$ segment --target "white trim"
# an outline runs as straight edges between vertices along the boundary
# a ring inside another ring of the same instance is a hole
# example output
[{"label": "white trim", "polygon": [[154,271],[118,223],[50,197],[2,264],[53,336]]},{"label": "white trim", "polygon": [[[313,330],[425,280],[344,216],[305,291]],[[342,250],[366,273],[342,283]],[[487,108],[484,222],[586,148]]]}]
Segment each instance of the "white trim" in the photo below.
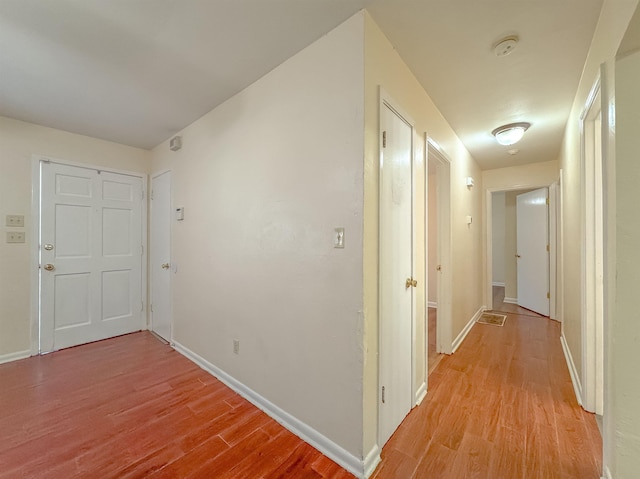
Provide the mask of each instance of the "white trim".
[{"label": "white trim", "polygon": [[22,350],[24,351],[19,351],[2,355],[0,355],[0,364],[2,364],[19,360],[24,359],[31,357],[31,350]]},{"label": "white trim", "polygon": [[604,472],[603,470],[604,476],[603,474],[602,479],[613,479],[613,477],[610,470],[608,466],[604,466]]},{"label": "white trim", "polygon": [[415,404],[416,406],[420,405],[423,400],[426,396],[427,392],[427,385],[426,381],[423,381],[421,385],[418,388],[415,395]]},{"label": "white trim", "polygon": [[481,306],[476,312],[467,324],[453,342],[452,345],[452,353],[455,353],[479,318],[486,309],[486,306]]},{"label": "white trim", "polygon": [[503,300],[504,303],[513,304],[518,304],[518,300],[517,298],[505,297]]},{"label": "white trim", "polygon": [[366,456],[364,460],[364,477],[369,478],[373,473],[378,465],[381,461],[380,450],[379,445],[375,444],[370,451]]},{"label": "white trim", "polygon": [[432,308],[437,309],[438,307],[438,303],[435,301],[428,301],[427,306],[429,307],[427,308]]},{"label": "white trim", "polygon": [[288,413],[230,375],[189,349],[177,342],[173,342],[173,347],[177,351],[214,376],[231,389],[260,409],[287,429],[347,470],[359,478],[364,478],[364,462],[310,426]]},{"label": "white trim", "polygon": [[583,404],[582,399],[582,386],[580,382],[580,375],[579,375],[573,359],[563,331],[560,338],[562,347],[569,371],[578,404],[581,405]]},{"label": "white trim", "polygon": [[506,287],[505,282],[498,282],[494,281],[493,283],[492,281],[492,286],[502,287]]}]

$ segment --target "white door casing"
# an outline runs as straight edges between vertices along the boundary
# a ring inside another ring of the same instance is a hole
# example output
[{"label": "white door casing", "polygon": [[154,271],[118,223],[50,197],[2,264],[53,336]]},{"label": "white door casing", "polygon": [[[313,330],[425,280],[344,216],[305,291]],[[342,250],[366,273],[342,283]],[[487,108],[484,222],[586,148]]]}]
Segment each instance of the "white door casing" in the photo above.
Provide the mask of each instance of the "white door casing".
[{"label": "white door casing", "polygon": [[171,221],[172,217],[171,204],[171,172],[167,171],[151,178],[151,223],[150,246],[151,304],[151,330],[170,343],[172,339],[172,330],[171,277],[172,273],[171,260]]},{"label": "white door casing", "polygon": [[437,313],[436,340],[437,351],[440,353],[451,354],[453,349],[453,343],[451,321],[452,291],[451,226],[451,219],[450,206],[451,202],[450,191],[450,161],[433,140],[427,138],[428,148],[428,159],[436,163],[437,213],[437,254],[438,268],[436,272],[437,276],[437,301],[438,309]]},{"label": "white door casing", "polygon": [[581,118],[581,133],[582,207],[583,230],[582,237],[582,334],[583,341],[582,356],[582,395],[583,405],[586,410],[602,416],[604,408],[604,234],[604,208],[602,137],[602,108],[600,82],[599,77],[594,83]]},{"label": "white door casing", "polygon": [[546,316],[549,316],[549,254],[548,211],[548,188],[543,188],[529,192],[517,195],[517,275],[518,305]]},{"label": "white door casing", "polygon": [[379,437],[380,445],[384,444],[409,412],[412,406],[412,316],[413,286],[407,284],[412,278],[413,253],[412,248],[412,187],[413,125],[391,105],[390,100],[381,99],[381,111],[380,198],[379,202],[380,214],[379,308],[380,314],[379,345],[380,349],[379,364],[380,384],[379,401]]},{"label": "white door casing", "polygon": [[41,161],[40,222],[40,311],[40,349],[42,353],[144,329],[143,281],[142,266],[143,191],[142,178],[88,168]]}]

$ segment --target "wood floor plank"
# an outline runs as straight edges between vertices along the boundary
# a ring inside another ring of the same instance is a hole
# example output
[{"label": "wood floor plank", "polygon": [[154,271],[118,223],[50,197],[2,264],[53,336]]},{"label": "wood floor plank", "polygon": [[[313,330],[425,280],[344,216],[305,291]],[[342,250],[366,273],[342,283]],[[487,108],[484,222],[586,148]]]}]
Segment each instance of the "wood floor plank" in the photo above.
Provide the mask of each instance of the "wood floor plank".
[{"label": "wood floor plank", "polygon": [[[383,448],[381,462],[374,474],[374,479],[387,479],[401,476],[406,479],[451,479],[482,478],[501,479],[562,478],[599,479],[602,462],[602,442],[593,416],[583,411],[577,403],[560,343],[560,324],[511,304],[506,310],[507,318],[504,327],[476,324],[456,353],[442,359],[429,377],[429,390],[421,405],[413,410]],[[501,301],[494,301],[494,308],[503,309]],[[418,463],[411,474],[402,467],[413,469],[414,460]]]}]

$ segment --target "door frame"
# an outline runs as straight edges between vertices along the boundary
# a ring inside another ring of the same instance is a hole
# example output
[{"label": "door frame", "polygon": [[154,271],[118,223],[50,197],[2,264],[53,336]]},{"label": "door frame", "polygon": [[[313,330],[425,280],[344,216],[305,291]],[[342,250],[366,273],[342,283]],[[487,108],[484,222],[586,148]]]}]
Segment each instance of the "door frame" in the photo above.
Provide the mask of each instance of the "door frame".
[{"label": "door frame", "polygon": [[[167,173],[170,175],[170,200],[169,223],[169,239],[170,261],[171,265],[170,269],[170,273],[175,272],[173,261],[172,247],[173,243],[173,228],[171,227],[173,219],[172,213],[173,211],[173,197],[172,193],[173,187],[173,177],[171,169],[164,169],[150,175],[149,183],[150,195],[153,193],[153,180]],[[170,336],[167,340],[173,347],[173,302],[171,296],[169,300],[170,304],[169,309],[170,322],[169,326],[170,330]],[[147,304],[152,305],[153,292],[154,284],[153,277],[150,277],[147,299]],[[148,203],[151,211],[149,222],[149,233],[153,231],[152,225],[153,217],[153,203],[150,197]],[[154,332],[153,327],[153,314],[149,306],[148,313],[148,327],[150,331]],[[152,261],[151,254],[152,245],[154,238],[150,235],[148,244],[149,254],[149,261]],[[148,269],[151,276],[152,265],[150,263]],[[170,290],[171,288],[171,273],[169,276]]]},{"label": "door frame", "polygon": [[[549,188],[549,254],[550,262],[549,267],[550,319],[559,320],[557,313],[557,280],[558,264],[557,246],[560,242],[558,225],[551,226],[552,217],[557,222],[558,197],[561,193],[557,180],[550,184],[542,184],[538,183],[498,186],[485,189],[484,204],[485,217],[483,222],[485,242],[484,261],[485,267],[484,289],[485,303],[487,310],[493,310],[493,300],[492,279],[493,275],[492,250],[492,193],[509,192],[523,190],[545,188]],[[551,261],[552,257],[556,261]],[[551,211],[553,208],[553,216]]]},{"label": "door frame", "polygon": [[[452,301],[452,264],[451,241],[452,236],[451,225],[451,161],[436,142],[425,134],[425,140],[427,155],[427,161],[432,160],[436,161],[437,217],[437,252],[438,264],[442,267],[437,285],[437,292],[436,347],[438,353],[452,354],[453,350],[452,325],[451,321]],[[427,265],[425,269],[428,273],[428,254],[427,257]],[[429,245],[425,243],[425,249]]]},{"label": "door frame", "polygon": [[[604,411],[604,343],[605,300],[604,285],[605,264],[604,211],[605,205],[604,174],[605,162],[604,151],[605,123],[603,113],[603,98],[601,86],[601,75],[599,70],[586,101],[579,120],[580,135],[581,215],[582,230],[581,239],[581,296],[582,316],[581,320],[582,342],[582,395],[582,405],[587,411],[602,415]],[[600,185],[600,225],[597,221],[598,214],[595,195],[597,183]],[[599,138],[596,134],[598,125],[593,115],[600,115]],[[599,285],[596,277],[598,273],[598,262],[602,284]],[[594,151],[599,148],[599,158]],[[601,237],[597,238],[598,230]]]},{"label": "door frame", "polygon": [[[412,192],[411,197],[411,237],[412,249],[411,253],[412,275],[423,266],[416,263],[415,246],[415,240],[419,235],[416,231],[416,214],[415,210],[417,181],[416,164],[419,159],[416,155],[418,149],[415,122],[393,99],[383,88],[379,86],[379,109],[378,138],[379,142],[378,169],[378,275],[381,249],[380,234],[380,220],[381,210],[380,206],[382,185],[382,177],[380,173],[380,168],[383,152],[381,120],[384,108],[389,108],[411,127],[411,139],[412,143],[410,156],[412,164],[411,179]],[[422,280],[412,295],[411,314],[411,363],[409,372],[411,379],[411,395],[412,403],[409,410],[419,404],[426,394],[427,368],[424,367],[424,378],[415,378],[418,361],[426,363],[426,332],[421,338],[417,338],[418,322],[422,318],[422,327],[426,329],[426,317],[418,318],[416,313],[417,309],[417,289],[420,288],[426,299],[426,280]],[[382,343],[380,334],[382,321],[380,303],[382,299],[380,292],[380,282],[378,278],[378,340],[377,409],[377,440],[379,444],[383,444],[381,437],[382,411],[380,404],[381,399],[380,391],[381,387],[382,361]],[[419,359],[417,353],[417,340],[420,340],[425,358]],[[425,178],[426,180],[426,163],[425,166]]]},{"label": "door frame", "polygon": [[141,295],[143,299],[143,308],[142,313],[145,320],[145,324],[148,329],[147,294],[148,290],[147,237],[147,193],[148,175],[144,173],[101,166],[89,163],[85,163],[63,160],[47,156],[34,154],[31,159],[31,185],[32,189],[31,208],[31,230],[30,253],[31,274],[30,301],[30,332],[31,356],[40,355],[40,297],[41,293],[40,276],[40,229],[41,217],[40,213],[41,183],[41,163],[48,162],[75,167],[92,169],[141,178],[143,198],[141,209],[141,221],[142,225],[141,238],[143,249],[141,260]]}]

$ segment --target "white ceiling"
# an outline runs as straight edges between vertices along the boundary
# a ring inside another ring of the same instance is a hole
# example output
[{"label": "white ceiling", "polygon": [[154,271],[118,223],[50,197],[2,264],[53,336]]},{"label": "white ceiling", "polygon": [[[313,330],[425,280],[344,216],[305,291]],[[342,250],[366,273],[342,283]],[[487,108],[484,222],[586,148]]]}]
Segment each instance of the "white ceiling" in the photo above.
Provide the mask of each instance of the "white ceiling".
[{"label": "white ceiling", "polygon": [[[603,0],[152,0],[0,0],[0,115],[143,148],[159,144],[260,77],[364,7],[367,8],[483,169],[557,159],[569,111]],[[513,157],[489,135],[496,126],[516,121],[533,123]],[[501,59],[492,54],[492,44],[509,33],[520,36],[519,48]]]}]

